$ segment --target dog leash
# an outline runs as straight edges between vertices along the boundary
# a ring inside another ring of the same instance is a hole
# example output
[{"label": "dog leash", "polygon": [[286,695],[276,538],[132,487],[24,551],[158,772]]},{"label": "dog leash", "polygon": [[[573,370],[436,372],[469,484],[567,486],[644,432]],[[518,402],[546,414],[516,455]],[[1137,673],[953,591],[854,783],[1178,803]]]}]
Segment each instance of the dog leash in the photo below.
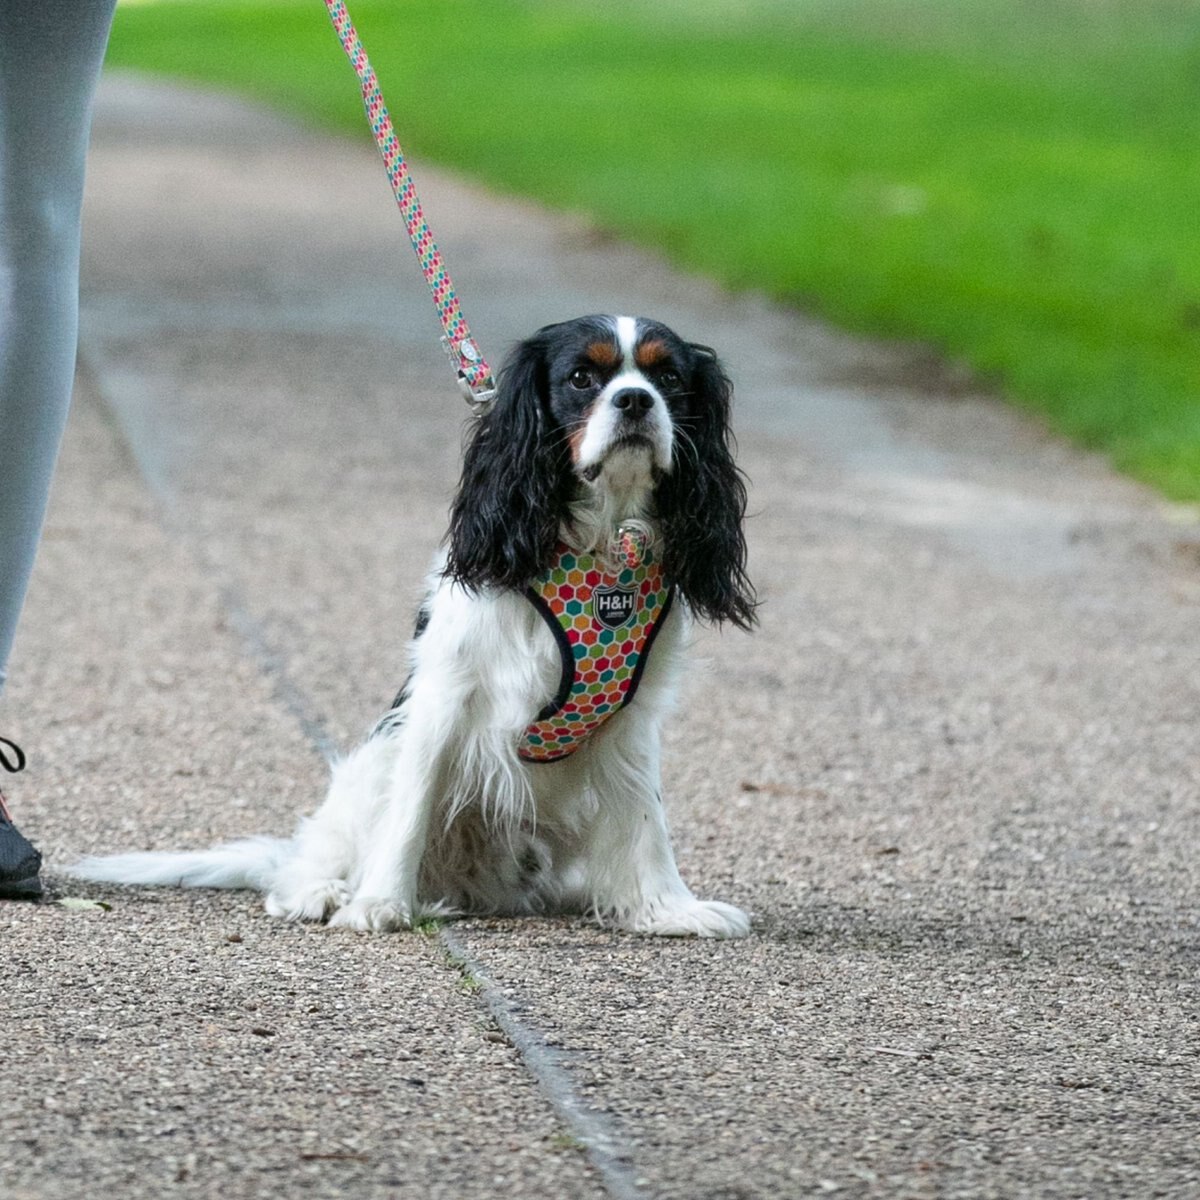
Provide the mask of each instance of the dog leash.
[{"label": "dog leash", "polygon": [[332,25],[359,80],[365,111],[417,259],[431,293],[444,333],[442,340],[464,396],[477,416],[483,414],[497,395],[491,369],[472,337],[441,254],[427,222],[375,74],[343,0],[324,0]]}]

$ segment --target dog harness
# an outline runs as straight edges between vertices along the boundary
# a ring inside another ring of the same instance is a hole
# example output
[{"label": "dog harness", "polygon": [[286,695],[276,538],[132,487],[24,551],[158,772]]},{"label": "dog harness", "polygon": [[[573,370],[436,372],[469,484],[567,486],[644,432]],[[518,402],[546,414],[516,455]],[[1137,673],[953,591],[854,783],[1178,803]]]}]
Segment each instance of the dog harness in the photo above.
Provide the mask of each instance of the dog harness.
[{"label": "dog harness", "polygon": [[528,587],[526,595],[552,631],[562,658],[562,675],[558,692],[525,730],[517,751],[523,760],[539,763],[559,761],[573,754],[599,726],[633,699],[655,638],[670,609],[674,592],[644,538],[626,536],[622,540],[623,565],[615,573],[594,555],[577,553],[561,544],[548,570]]}]

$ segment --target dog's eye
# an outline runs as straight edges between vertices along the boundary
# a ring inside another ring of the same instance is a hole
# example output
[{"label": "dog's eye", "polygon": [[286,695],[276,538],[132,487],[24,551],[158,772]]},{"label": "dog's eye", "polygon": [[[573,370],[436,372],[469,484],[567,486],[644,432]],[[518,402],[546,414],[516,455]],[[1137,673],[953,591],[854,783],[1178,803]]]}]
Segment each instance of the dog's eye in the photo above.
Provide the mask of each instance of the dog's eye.
[{"label": "dog's eye", "polygon": [[577,390],[589,390],[594,384],[594,376],[592,372],[584,368],[577,368],[568,376],[568,382],[571,387]]},{"label": "dog's eye", "polygon": [[675,389],[681,385],[682,379],[678,372],[670,369],[660,372],[659,381],[661,386],[668,389]]}]

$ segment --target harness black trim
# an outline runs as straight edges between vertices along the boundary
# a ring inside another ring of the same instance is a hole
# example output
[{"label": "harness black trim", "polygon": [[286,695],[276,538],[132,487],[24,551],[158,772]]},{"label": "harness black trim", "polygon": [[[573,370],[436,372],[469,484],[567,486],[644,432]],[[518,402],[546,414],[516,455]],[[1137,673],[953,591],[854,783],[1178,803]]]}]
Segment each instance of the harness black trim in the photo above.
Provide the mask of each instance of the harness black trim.
[{"label": "harness black trim", "polygon": [[557,713],[567,701],[575,679],[575,669],[574,656],[571,644],[561,624],[545,600],[531,588],[526,588],[525,595],[548,626],[559,649],[562,670],[558,689],[554,696],[536,715],[534,722],[545,720]]},{"label": "harness black trim", "polygon": [[[541,596],[528,588],[526,595],[551,629],[560,652],[563,670],[558,691],[555,696],[535,717],[534,724],[552,717],[566,704],[575,681],[575,662],[572,647],[560,622]],[[671,612],[675,593],[675,585],[668,586],[667,596],[655,622],[648,632],[632,674],[626,691],[619,706],[606,715],[605,720],[620,711],[632,701],[636,693],[652,648],[659,632]],[[578,747],[572,747],[562,753],[548,757],[532,758],[519,753],[522,761],[534,764],[555,763],[571,756]]]}]

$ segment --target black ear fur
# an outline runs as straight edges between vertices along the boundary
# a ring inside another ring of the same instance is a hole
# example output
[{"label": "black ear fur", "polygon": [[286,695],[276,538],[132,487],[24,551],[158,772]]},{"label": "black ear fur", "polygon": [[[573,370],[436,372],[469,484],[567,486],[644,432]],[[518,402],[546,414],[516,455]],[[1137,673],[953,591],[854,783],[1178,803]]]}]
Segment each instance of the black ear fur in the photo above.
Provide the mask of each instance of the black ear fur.
[{"label": "black ear fur", "polygon": [[719,623],[729,621],[745,630],[755,623],[756,597],[746,572],[747,551],[743,529],[747,498],[744,476],[734,463],[730,423],[732,386],[713,350],[692,344],[694,361],[687,412],[676,414],[676,442],[672,469],[660,482],[655,496],[664,534],[664,568],[699,618]]},{"label": "black ear fur", "polygon": [[459,488],[451,507],[447,575],[473,590],[487,585],[521,589],[544,568],[556,545],[560,518],[569,498],[568,454],[564,438],[555,435],[547,405],[546,344],[541,332],[515,347],[499,374],[497,399],[476,424],[465,452]]}]

